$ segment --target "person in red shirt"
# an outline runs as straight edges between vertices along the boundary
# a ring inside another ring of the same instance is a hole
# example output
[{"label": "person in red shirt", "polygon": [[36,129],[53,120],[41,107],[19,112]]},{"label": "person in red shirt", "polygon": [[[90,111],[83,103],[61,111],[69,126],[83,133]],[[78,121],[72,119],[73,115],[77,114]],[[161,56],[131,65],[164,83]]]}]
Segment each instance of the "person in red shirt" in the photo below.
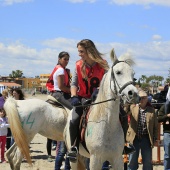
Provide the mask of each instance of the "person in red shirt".
[{"label": "person in red shirt", "polygon": [[[93,101],[95,100],[98,92],[98,88],[103,77],[109,68],[108,62],[102,58],[103,54],[98,51],[95,45],[92,40],[86,39],[84,39],[79,42],[78,41],[77,47],[79,55],[82,58],[76,62],[75,70],[73,74],[71,85],[71,103],[73,107],[72,118],[70,121],[70,130],[71,150],[67,153],[67,157],[70,158],[70,161],[76,161],[77,157],[79,141],[78,137],[79,129],[79,124],[81,116],[83,112],[83,107],[75,107],[80,105],[81,106],[83,101],[88,100],[89,98]],[[130,154],[128,153],[134,152],[134,148],[133,146],[130,148],[125,147],[125,153]]]},{"label": "person in red shirt", "polygon": [[75,106],[82,105],[82,101],[89,99],[92,95],[95,98],[94,96],[97,95],[98,89],[99,86],[103,76],[107,71],[109,68],[108,63],[102,58],[102,54],[98,51],[95,45],[91,40],[87,39],[84,39],[79,42],[78,41],[77,47],[79,55],[82,58],[76,62],[75,70],[73,74],[71,86],[71,103],[73,107],[72,117],[72,119],[70,122],[70,133],[71,145],[72,147],[70,151],[68,152],[67,157],[72,158],[76,161],[76,157],[78,152],[77,147],[78,149],[78,143],[79,141],[77,137],[78,137],[79,125],[80,119],[83,112],[83,108],[81,107],[74,107]]},{"label": "person in red shirt", "polygon": [[[58,62],[54,69],[53,70],[46,84],[47,89],[48,89],[53,97],[56,98],[59,103],[70,110],[72,109],[71,100],[70,102],[71,97],[70,88],[70,70],[66,68],[67,65],[69,61],[70,56],[68,53],[68,52],[63,51],[59,53],[58,58]],[[67,151],[67,149],[64,141],[57,142],[59,142],[58,149],[58,154],[56,155],[55,164],[55,170],[60,170],[62,163],[64,157]],[[65,163],[65,169],[70,170],[69,158],[66,158]],[[51,158],[51,155],[48,157]]]},{"label": "person in red shirt", "polygon": [[72,106],[70,102],[71,95],[70,92],[70,70],[66,68],[67,65],[69,61],[70,56],[69,56],[68,52],[63,51],[59,53],[58,58],[58,62],[54,69],[53,70],[46,84],[47,89],[48,89],[53,97],[57,99],[57,101],[67,108],[71,110],[72,108]]}]

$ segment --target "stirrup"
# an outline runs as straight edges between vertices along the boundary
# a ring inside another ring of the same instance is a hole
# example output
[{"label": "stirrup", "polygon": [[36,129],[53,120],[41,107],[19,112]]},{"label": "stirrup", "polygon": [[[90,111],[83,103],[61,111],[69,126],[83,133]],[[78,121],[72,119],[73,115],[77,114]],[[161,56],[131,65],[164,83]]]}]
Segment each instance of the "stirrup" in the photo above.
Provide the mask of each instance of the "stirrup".
[{"label": "stirrup", "polygon": [[78,150],[76,146],[72,146],[69,152],[67,152],[67,159],[68,157],[70,161],[74,163],[77,161]]}]

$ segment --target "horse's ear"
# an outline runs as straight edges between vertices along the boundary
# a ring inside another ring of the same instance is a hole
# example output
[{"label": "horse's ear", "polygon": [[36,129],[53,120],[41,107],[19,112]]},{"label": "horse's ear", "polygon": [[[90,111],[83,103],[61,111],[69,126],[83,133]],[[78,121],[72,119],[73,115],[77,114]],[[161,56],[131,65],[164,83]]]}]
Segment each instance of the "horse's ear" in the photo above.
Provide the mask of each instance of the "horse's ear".
[{"label": "horse's ear", "polygon": [[117,57],[115,53],[114,48],[113,48],[110,53],[110,57],[113,62],[114,63],[118,61]]}]

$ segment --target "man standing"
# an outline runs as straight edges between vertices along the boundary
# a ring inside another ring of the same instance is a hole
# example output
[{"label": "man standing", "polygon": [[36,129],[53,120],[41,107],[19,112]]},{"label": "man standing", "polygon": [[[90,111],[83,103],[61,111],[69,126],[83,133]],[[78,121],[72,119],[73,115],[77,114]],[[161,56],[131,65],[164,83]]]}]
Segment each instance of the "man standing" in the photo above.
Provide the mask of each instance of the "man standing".
[{"label": "man standing", "polygon": [[162,105],[158,113],[158,122],[163,123],[163,127],[164,139],[164,170],[170,170],[170,125],[169,120],[170,122],[170,113],[168,114],[165,113],[165,105]]},{"label": "man standing", "polygon": [[128,170],[137,170],[138,168],[138,162],[139,152],[141,151],[142,158],[143,164],[143,169],[146,170],[153,170],[152,161],[152,149],[157,138],[157,132],[158,124],[157,119],[154,108],[152,107],[148,101],[148,97],[146,92],[140,89],[139,94],[139,103],[130,105],[130,121],[129,126],[126,137],[127,142],[132,143],[137,151],[130,155],[129,154],[129,159]]}]

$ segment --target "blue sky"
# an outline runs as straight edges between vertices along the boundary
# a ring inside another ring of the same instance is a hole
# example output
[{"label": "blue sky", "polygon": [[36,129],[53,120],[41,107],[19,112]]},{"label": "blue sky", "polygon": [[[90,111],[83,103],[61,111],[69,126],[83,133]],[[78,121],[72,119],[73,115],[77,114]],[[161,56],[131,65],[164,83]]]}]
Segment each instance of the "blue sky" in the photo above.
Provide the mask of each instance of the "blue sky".
[{"label": "blue sky", "polygon": [[134,68],[135,72],[135,77],[138,78],[142,75],[150,76],[155,75],[163,76],[164,78],[168,78],[168,71],[170,67],[170,35],[169,31],[170,25],[170,0],[0,0],[0,76],[7,76],[14,70],[21,69],[26,77],[34,77],[43,73],[50,73],[57,62],[58,53],[63,50],[69,52],[71,57],[68,66],[73,73],[75,63],[79,58],[76,45],[81,39],[87,38],[93,40],[100,52],[105,54],[106,61],[107,60],[111,66],[111,62],[109,56],[110,51],[113,47],[118,57],[126,53],[133,56],[136,63]]}]

